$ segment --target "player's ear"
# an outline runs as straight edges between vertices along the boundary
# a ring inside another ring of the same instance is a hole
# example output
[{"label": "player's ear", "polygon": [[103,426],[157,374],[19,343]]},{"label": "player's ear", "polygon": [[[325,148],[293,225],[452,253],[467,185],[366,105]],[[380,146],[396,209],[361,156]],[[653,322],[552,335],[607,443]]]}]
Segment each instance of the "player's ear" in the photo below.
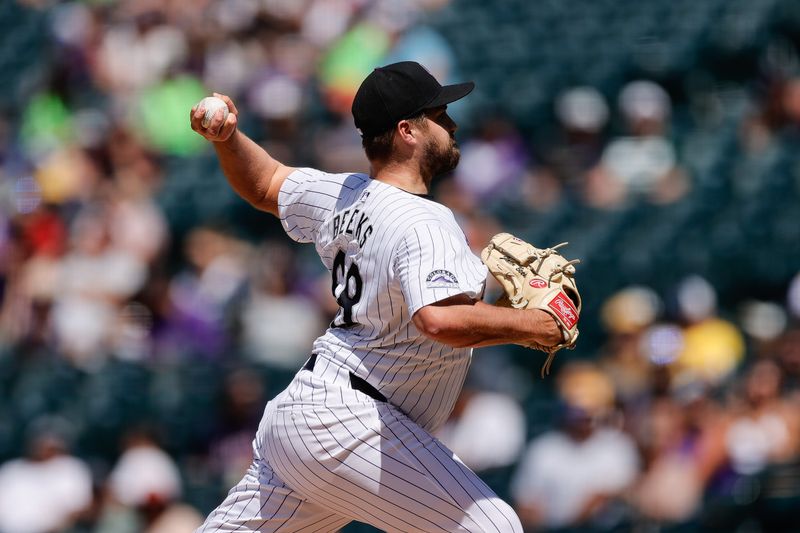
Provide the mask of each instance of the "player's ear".
[{"label": "player's ear", "polygon": [[418,140],[418,135],[419,131],[412,122],[405,120],[401,120],[396,127],[397,137],[402,142],[409,145],[414,145]]}]

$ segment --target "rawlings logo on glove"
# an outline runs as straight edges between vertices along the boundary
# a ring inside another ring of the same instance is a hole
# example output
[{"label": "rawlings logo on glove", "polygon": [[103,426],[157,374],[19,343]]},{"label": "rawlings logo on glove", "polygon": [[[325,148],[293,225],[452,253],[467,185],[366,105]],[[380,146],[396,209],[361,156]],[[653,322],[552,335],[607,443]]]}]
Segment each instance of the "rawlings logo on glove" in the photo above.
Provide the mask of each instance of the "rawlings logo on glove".
[{"label": "rawlings logo on glove", "polygon": [[568,328],[574,327],[578,321],[578,311],[572,303],[563,292],[559,292],[547,305],[551,309],[557,314],[559,319]]},{"label": "rawlings logo on glove", "polygon": [[574,278],[575,270],[574,266],[580,260],[566,260],[557,250],[567,243],[544,249],[537,248],[526,242],[507,233],[501,233],[494,236],[487,247],[481,252],[481,259],[502,287],[505,293],[495,304],[522,309],[539,309],[552,315],[562,333],[563,341],[555,346],[527,345],[528,347],[545,351],[549,356],[542,369],[542,375],[549,372],[549,367],[556,352],[563,348],[574,348],[579,332],[577,326],[581,308],[581,299]]}]

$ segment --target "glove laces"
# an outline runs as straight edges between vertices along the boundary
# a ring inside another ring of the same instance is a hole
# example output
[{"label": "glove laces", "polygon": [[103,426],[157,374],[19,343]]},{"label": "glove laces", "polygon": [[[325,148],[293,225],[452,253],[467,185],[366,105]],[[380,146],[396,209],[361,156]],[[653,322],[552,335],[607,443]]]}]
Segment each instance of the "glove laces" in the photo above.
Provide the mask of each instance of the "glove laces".
[{"label": "glove laces", "polygon": [[543,365],[541,369],[541,378],[544,379],[546,375],[549,375],[551,366],[556,354],[556,351],[549,351],[547,358]]}]

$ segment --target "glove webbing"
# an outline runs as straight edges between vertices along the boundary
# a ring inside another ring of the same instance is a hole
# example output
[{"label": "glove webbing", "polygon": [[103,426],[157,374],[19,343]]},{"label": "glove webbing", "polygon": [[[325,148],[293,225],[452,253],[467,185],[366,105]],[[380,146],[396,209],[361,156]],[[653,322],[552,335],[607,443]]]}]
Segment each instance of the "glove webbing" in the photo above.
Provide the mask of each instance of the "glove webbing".
[{"label": "glove webbing", "polygon": [[[568,244],[568,242],[563,242],[549,248],[536,250],[536,259],[528,264],[522,264],[515,258],[510,255],[502,248],[492,244],[493,248],[498,250],[506,261],[514,265],[518,268],[528,267],[535,275],[539,276],[539,272],[545,260],[551,255],[556,254],[558,249]],[[548,277],[547,282],[549,287],[553,277],[559,274],[573,274],[575,269],[569,269],[582,261],[579,259],[567,260],[563,265],[553,268]],[[537,259],[539,263],[537,267],[533,265]]]},{"label": "glove webbing", "polygon": [[[547,280],[549,287],[553,277],[559,274],[574,274],[574,268],[570,269],[570,267],[580,263],[580,259],[567,260],[562,266],[552,268]],[[551,255],[556,254],[558,249],[568,244],[568,242],[562,242],[552,247],[541,250],[541,252],[537,254],[539,258],[539,265],[535,268],[531,265],[531,270],[537,275],[539,275],[539,271],[544,262],[545,259]]]}]

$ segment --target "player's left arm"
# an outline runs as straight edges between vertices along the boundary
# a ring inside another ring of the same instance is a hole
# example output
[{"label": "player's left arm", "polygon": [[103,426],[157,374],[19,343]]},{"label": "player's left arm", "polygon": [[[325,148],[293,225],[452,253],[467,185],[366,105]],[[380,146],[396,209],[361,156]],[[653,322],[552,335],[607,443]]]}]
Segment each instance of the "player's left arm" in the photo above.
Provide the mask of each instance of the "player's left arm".
[{"label": "player's left arm", "polygon": [[486,304],[480,301],[488,269],[475,259],[462,234],[458,235],[445,223],[421,223],[410,227],[396,249],[392,273],[399,282],[413,321],[418,330],[429,338],[454,347],[473,347],[512,343],[554,346],[563,340],[556,324],[548,313],[537,309],[526,310],[506,308]]},{"label": "player's left arm", "polygon": [[420,308],[412,317],[414,324],[421,333],[434,340],[455,347],[475,347],[514,343],[519,344],[535,343],[544,346],[555,346],[563,340],[560,329],[551,315],[538,309],[516,309],[493,306],[461,294],[434,303]]}]

